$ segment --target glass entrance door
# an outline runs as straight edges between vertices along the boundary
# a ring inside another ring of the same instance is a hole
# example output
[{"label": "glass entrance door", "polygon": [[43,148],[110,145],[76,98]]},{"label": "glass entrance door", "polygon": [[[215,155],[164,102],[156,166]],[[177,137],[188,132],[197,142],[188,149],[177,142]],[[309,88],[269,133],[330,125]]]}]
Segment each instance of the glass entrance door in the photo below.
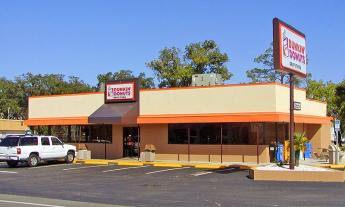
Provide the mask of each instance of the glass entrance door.
[{"label": "glass entrance door", "polygon": [[138,131],[138,127],[124,127],[123,130],[123,157],[138,157],[139,149],[139,140]]}]

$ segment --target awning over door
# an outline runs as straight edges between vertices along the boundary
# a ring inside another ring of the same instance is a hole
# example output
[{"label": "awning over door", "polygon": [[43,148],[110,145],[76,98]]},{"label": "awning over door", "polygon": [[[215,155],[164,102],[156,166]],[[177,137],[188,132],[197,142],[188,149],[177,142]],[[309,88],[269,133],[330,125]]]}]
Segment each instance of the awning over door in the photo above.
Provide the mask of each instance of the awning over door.
[{"label": "awning over door", "polygon": [[136,124],[137,122],[137,118],[139,114],[139,106],[137,102],[131,102],[129,103],[120,103],[104,104],[99,108],[92,114],[89,116],[88,121],[91,124],[118,124],[122,123],[131,124]]}]

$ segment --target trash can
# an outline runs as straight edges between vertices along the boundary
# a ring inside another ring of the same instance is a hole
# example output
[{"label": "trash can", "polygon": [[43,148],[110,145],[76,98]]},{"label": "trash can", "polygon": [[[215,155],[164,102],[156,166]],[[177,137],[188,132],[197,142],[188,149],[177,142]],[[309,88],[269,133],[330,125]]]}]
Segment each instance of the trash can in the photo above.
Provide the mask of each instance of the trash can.
[{"label": "trash can", "polygon": [[78,150],[77,157],[78,160],[84,160],[91,159],[91,151],[87,150]]},{"label": "trash can", "polygon": [[312,157],[312,144],[310,142],[306,142],[308,143],[305,143],[305,148],[304,155],[303,153],[304,158],[311,159]]},{"label": "trash can", "polygon": [[329,163],[332,164],[338,164],[339,160],[339,149],[336,145],[332,144],[330,144],[328,149],[329,151]]},{"label": "trash can", "polygon": [[144,152],[141,152],[140,155],[140,160],[146,162],[151,162],[155,161],[155,153],[156,149],[154,145],[152,144],[146,144],[145,147]]},{"label": "trash can", "polygon": [[284,160],[284,153],[283,155],[284,151],[284,146],[285,145],[281,144],[278,143],[275,157],[277,162],[283,162]]}]

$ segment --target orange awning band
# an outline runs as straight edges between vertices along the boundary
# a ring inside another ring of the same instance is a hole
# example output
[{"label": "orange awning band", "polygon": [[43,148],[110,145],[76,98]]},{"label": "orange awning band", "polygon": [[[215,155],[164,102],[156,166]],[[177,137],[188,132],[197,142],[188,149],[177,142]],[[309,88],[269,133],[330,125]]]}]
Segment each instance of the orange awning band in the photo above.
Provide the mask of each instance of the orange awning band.
[{"label": "orange awning band", "polygon": [[[289,122],[290,118],[289,113],[272,113],[258,112],[256,113],[243,113],[221,114],[199,114],[169,115],[145,115],[139,116],[137,120],[139,124],[147,124],[170,123],[209,123],[232,122]],[[329,124],[332,118],[328,117],[324,117],[304,115],[295,115],[295,122],[298,123],[324,124]]]},{"label": "orange awning band", "polygon": [[48,125],[83,125],[88,124],[88,118],[87,116],[85,117],[63,117],[45,118],[32,118],[24,121],[25,124],[29,126]]},{"label": "orange awning band", "polygon": [[[143,115],[138,117],[137,120],[138,124],[150,124],[173,123],[212,123],[235,122],[289,122],[289,113],[270,113],[258,112],[256,113],[243,113],[221,114],[196,114],[162,115]],[[25,124],[29,126],[48,125],[81,125],[90,124],[88,121],[88,116],[84,117],[64,117],[42,118],[32,118],[24,121]],[[326,117],[303,115],[295,115],[295,122],[298,123],[321,124],[329,124],[332,119],[331,117]]]}]

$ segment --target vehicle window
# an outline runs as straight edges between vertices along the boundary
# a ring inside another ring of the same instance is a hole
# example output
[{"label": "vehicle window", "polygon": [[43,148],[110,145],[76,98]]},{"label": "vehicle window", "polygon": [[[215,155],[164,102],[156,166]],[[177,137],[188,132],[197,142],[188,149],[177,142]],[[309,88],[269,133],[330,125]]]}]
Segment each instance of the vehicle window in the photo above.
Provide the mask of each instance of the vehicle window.
[{"label": "vehicle window", "polygon": [[16,137],[12,136],[11,137],[7,137],[0,142],[0,146],[7,147],[19,146],[18,145],[18,144],[20,137]]},{"label": "vehicle window", "polygon": [[45,137],[41,138],[41,144],[44,146],[49,146],[50,144],[49,138],[48,137]]},{"label": "vehicle window", "polygon": [[22,137],[20,140],[20,146],[33,146],[38,145],[38,138],[36,137]]},{"label": "vehicle window", "polygon": [[53,145],[62,145],[61,141],[58,139],[54,137],[51,138],[52,144]]}]

